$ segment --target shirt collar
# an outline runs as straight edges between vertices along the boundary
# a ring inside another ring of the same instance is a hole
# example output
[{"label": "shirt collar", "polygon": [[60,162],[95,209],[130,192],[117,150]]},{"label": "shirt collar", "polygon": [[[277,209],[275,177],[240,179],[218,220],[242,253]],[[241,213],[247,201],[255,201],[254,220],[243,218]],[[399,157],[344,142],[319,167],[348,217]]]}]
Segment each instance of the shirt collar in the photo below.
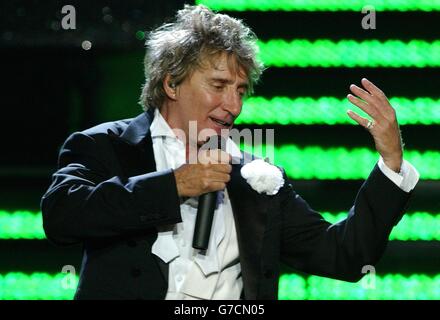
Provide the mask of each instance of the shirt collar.
[{"label": "shirt collar", "polygon": [[177,139],[177,138],[173,131],[161,114],[158,108],[155,109],[154,117],[150,129],[152,138],[159,137],[168,137]]}]

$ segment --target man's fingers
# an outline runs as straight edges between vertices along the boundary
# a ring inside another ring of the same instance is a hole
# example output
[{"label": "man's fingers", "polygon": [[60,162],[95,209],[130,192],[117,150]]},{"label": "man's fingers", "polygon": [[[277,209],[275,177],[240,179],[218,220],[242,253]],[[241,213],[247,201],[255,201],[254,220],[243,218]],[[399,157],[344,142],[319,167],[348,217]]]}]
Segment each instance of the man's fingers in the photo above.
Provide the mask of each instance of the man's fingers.
[{"label": "man's fingers", "polygon": [[206,192],[211,192],[223,190],[226,188],[226,183],[220,182],[212,182],[206,190]]},{"label": "man's fingers", "polygon": [[200,163],[205,164],[225,164],[230,163],[232,159],[231,155],[221,150],[217,149],[213,150],[201,150],[198,155],[199,164]]},{"label": "man's fingers", "polygon": [[353,84],[349,87],[354,94],[358,96],[365,101],[370,103],[373,102],[372,98],[370,94],[370,93],[359,87]]},{"label": "man's fingers", "polygon": [[232,166],[229,164],[215,164],[213,165],[212,166],[212,170],[218,172],[223,173],[230,174],[232,170]]},{"label": "man's fingers", "polygon": [[382,99],[385,96],[382,90],[381,90],[375,85],[372,82],[365,78],[364,77],[361,81],[362,85],[367,89],[372,96]]},{"label": "man's fingers", "polygon": [[365,128],[368,128],[368,123],[371,121],[367,119],[363,117],[362,117],[355,112],[351,110],[348,110],[347,113],[351,119],[352,119]]},{"label": "man's fingers", "polygon": [[355,105],[361,109],[374,119],[380,118],[381,116],[377,111],[377,110],[370,105],[364,101],[361,100],[355,96],[351,95],[353,94],[348,94],[347,97],[351,103]]},{"label": "man's fingers", "polygon": [[366,78],[363,78],[361,81],[364,87],[371,93],[372,97],[373,97],[379,101],[377,109],[384,117],[389,118],[394,121],[395,115],[395,111],[393,107],[392,107],[383,91]]},{"label": "man's fingers", "polygon": [[209,179],[213,182],[229,182],[230,180],[230,175],[226,173],[221,172],[217,172],[213,171],[209,173]]},{"label": "man's fingers", "polygon": [[197,164],[202,166],[201,168],[202,172],[206,171],[207,172],[215,172],[223,174],[230,174],[232,170],[232,165],[228,164]]},{"label": "man's fingers", "polygon": [[203,168],[204,171],[200,173],[199,178],[203,182],[201,183],[202,187],[202,193],[210,192],[214,191],[223,190],[228,182],[230,181],[230,165],[226,164],[212,164]]}]

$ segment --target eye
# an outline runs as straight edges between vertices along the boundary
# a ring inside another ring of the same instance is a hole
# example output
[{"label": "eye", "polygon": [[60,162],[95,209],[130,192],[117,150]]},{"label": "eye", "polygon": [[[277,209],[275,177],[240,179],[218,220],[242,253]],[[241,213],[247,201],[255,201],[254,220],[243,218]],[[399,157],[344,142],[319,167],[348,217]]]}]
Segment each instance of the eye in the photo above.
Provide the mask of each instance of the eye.
[{"label": "eye", "polygon": [[223,89],[224,86],[220,85],[215,85],[214,83],[213,87],[217,90],[219,90]]}]

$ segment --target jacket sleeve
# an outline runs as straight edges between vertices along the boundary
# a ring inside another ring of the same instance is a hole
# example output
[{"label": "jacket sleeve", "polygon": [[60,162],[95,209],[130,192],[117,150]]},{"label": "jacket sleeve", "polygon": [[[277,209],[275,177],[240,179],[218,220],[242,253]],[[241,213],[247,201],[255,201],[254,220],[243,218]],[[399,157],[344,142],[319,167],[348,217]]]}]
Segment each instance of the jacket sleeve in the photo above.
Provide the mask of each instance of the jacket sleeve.
[{"label": "jacket sleeve", "polygon": [[180,204],[173,171],[153,172],[130,177],[112,176],[102,143],[97,143],[96,137],[81,133],[75,133],[68,138],[60,150],[58,165],[58,170],[53,175],[51,185],[40,201],[43,218],[43,225],[47,238],[58,245],[69,245],[95,238],[107,238],[127,235],[157,226],[176,223],[181,221],[180,210]]},{"label": "jacket sleeve", "polygon": [[367,265],[375,265],[382,256],[392,229],[400,220],[406,209],[410,194],[403,191],[385,176],[376,165],[369,177],[364,183],[357,194],[354,205],[350,210],[346,219],[334,224],[325,221],[319,213],[311,209],[307,203],[298,195],[294,192],[291,184],[287,182],[281,190],[281,205],[283,220],[281,252],[282,261],[291,267],[307,273],[348,281],[355,282],[363,277],[362,268]]}]

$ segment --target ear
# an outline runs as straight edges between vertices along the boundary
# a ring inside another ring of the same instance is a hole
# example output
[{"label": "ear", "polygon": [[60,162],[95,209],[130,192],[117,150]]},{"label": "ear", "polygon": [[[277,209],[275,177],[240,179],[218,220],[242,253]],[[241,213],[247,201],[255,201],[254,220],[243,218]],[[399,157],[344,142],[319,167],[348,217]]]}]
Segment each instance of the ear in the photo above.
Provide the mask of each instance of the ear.
[{"label": "ear", "polygon": [[177,91],[175,83],[171,80],[171,76],[168,74],[167,74],[164,79],[163,82],[163,87],[166,94],[168,98],[172,100],[176,100],[176,97]]}]

